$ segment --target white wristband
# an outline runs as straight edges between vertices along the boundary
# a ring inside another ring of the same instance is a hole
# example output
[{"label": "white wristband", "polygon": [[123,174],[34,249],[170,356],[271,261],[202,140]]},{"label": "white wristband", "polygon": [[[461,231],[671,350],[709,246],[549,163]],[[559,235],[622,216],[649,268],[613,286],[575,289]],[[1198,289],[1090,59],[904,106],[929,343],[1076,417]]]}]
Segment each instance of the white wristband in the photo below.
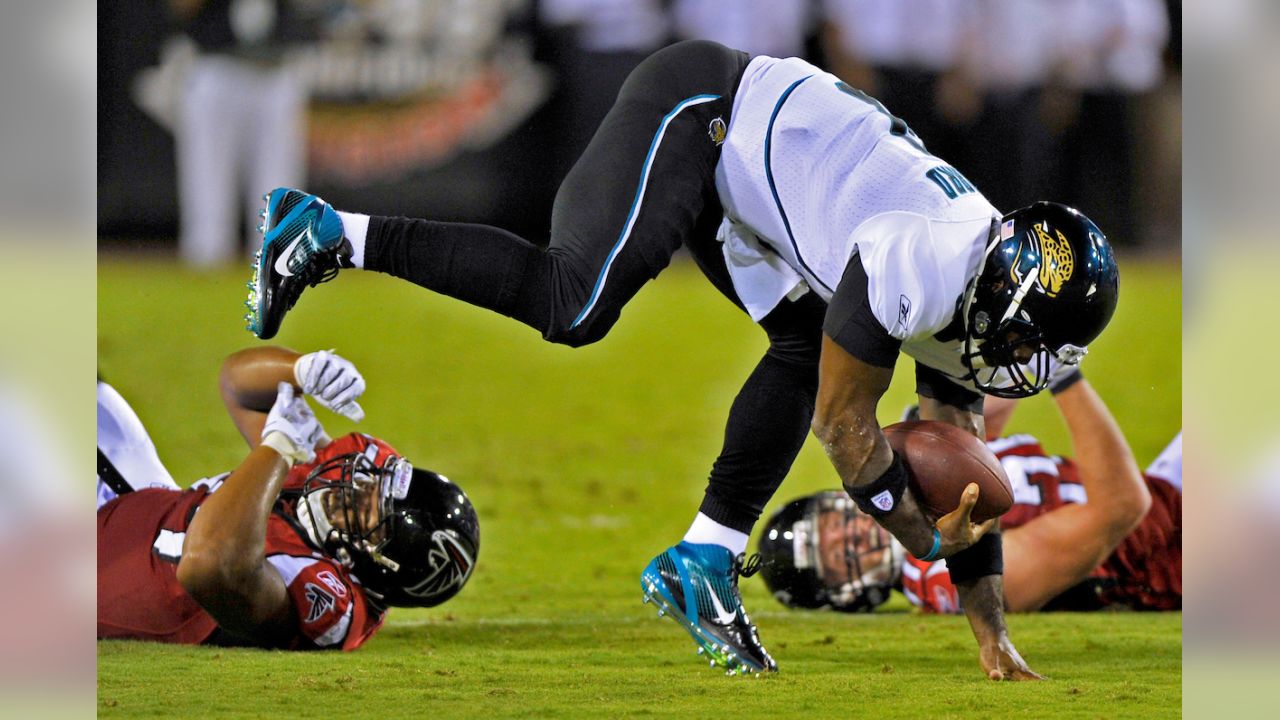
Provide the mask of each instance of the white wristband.
[{"label": "white wristband", "polygon": [[305,460],[305,455],[286,434],[280,431],[272,431],[262,438],[260,445],[272,448],[287,462],[290,467],[301,461]]}]

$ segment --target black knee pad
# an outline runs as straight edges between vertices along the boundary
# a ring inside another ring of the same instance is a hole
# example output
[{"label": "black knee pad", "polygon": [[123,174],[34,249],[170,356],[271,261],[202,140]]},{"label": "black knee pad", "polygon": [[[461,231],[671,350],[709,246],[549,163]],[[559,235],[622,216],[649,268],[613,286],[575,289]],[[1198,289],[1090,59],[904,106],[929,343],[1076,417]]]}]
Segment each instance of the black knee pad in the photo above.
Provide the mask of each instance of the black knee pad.
[{"label": "black knee pad", "polygon": [[749,54],[706,40],[686,40],[668,46],[652,54],[638,65],[623,84],[618,96],[619,102],[644,101],[672,93],[688,95],[708,92],[722,95],[728,98],[732,96],[750,59]]},{"label": "black knee pad", "polygon": [[768,355],[786,364],[809,371],[813,374],[813,384],[816,389],[817,373],[821,352],[822,324],[827,305],[814,293],[808,293],[795,301],[784,300],[768,315],[759,322],[769,337],[770,344]]}]

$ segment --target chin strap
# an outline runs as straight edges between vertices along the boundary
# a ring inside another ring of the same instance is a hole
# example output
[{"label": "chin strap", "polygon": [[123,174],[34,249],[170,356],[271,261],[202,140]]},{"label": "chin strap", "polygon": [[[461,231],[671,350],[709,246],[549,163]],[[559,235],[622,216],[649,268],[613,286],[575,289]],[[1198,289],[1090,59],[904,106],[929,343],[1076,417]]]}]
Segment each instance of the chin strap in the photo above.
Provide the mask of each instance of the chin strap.
[{"label": "chin strap", "polygon": [[309,538],[316,547],[324,548],[326,541],[334,530],[323,508],[323,498],[330,490],[324,489],[304,494],[296,504],[296,512],[299,520]]},{"label": "chin strap", "polygon": [[1037,274],[1039,270],[1037,266],[1035,271],[1029,272],[1021,284],[1018,288],[997,325],[997,327],[1014,316],[1028,293],[1036,281]]}]

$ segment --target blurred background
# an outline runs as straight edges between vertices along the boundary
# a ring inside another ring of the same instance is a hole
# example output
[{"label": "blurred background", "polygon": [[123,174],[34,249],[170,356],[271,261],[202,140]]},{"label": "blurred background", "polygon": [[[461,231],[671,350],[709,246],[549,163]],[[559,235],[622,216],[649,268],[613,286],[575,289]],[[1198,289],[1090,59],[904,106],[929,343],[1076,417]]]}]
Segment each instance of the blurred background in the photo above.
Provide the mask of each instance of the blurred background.
[{"label": "blurred background", "polygon": [[212,267],[246,257],[261,193],[277,185],[303,185],[344,210],[491,223],[545,241],[555,190],[608,109],[628,72],[650,52],[679,39],[706,38],[756,54],[805,57],[878,98],[921,136],[930,150],[959,168],[1004,212],[1045,197],[1081,207],[1122,248],[1176,254],[1181,240],[1181,2],[1172,0],[383,0],[172,0],[106,4],[98,9],[98,237],[104,246],[171,248],[193,267]]}]

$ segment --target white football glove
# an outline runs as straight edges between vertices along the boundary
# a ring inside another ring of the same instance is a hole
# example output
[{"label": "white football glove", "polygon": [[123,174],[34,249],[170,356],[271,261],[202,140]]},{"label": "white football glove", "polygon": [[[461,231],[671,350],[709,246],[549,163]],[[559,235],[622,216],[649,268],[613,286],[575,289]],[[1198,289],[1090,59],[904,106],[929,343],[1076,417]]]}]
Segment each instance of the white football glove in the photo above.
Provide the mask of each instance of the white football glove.
[{"label": "white football glove", "polygon": [[301,355],[294,365],[294,374],[298,385],[304,393],[314,398],[321,406],[357,422],[363,419],[364,411],[356,401],[366,389],[366,384],[362,376],[351,362],[331,351],[321,351]]},{"label": "white football glove", "polygon": [[1050,354],[1048,366],[1049,378],[1047,388],[1051,393],[1056,394],[1065,390],[1082,378],[1080,366],[1087,349],[1081,349],[1075,363],[1062,362],[1055,354]]},{"label": "white football glove", "polygon": [[304,397],[295,395],[293,384],[281,382],[278,387],[277,398],[269,413],[261,435],[263,445],[271,447],[292,464],[312,461],[315,457],[315,445],[329,439]]}]

